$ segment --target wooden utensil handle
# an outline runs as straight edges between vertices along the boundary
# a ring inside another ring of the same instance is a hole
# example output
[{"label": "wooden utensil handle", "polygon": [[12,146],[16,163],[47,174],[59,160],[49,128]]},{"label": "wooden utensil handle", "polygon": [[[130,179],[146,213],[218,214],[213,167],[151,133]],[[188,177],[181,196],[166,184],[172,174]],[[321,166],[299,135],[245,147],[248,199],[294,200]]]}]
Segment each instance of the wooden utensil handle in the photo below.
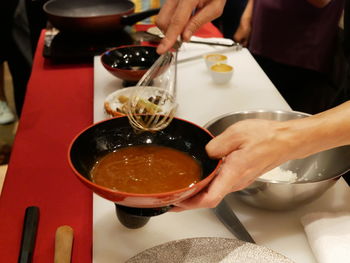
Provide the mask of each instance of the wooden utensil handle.
[{"label": "wooden utensil handle", "polygon": [[57,228],[56,232],[55,241],[55,247],[54,262],[57,263],[70,263],[71,261],[71,256],[73,241],[73,229],[69,226],[64,225],[66,226],[61,226]]}]

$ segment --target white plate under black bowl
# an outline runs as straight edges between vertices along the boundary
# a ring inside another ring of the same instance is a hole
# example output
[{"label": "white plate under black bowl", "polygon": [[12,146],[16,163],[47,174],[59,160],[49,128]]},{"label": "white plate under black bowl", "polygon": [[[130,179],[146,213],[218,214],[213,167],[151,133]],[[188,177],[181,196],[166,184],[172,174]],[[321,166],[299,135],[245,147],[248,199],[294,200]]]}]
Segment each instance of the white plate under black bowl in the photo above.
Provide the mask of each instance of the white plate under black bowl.
[{"label": "white plate under black bowl", "polygon": [[129,259],[126,263],[161,263],[165,262],[170,263],[229,263],[233,262],[238,263],[294,263],[290,259],[266,247],[265,247],[235,239],[214,237],[202,237],[198,238],[191,238],[178,240],[165,243],[151,248],[144,251]]}]

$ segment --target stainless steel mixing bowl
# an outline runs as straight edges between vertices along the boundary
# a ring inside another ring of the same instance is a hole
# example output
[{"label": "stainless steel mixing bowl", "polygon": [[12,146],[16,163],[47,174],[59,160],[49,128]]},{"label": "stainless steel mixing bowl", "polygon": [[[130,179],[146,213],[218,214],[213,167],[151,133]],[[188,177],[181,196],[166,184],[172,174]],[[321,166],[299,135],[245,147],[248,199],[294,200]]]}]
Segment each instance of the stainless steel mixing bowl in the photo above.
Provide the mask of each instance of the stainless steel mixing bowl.
[{"label": "stainless steel mixing bowl", "polygon": [[[293,183],[281,182],[257,178],[254,183],[242,190],[234,193],[239,199],[252,206],[272,210],[283,210],[292,209],[310,202],[318,198],[328,189],[345,173],[350,170],[350,145],[332,149],[315,154],[303,159],[293,160],[287,162],[280,166],[284,170],[289,170],[297,174],[298,180]],[[294,119],[303,118],[310,115],[304,113],[292,111],[268,110],[257,110],[253,111],[247,111],[235,112],[220,116],[209,122],[205,126],[215,137],[232,124],[245,119],[264,119],[282,121]]]}]

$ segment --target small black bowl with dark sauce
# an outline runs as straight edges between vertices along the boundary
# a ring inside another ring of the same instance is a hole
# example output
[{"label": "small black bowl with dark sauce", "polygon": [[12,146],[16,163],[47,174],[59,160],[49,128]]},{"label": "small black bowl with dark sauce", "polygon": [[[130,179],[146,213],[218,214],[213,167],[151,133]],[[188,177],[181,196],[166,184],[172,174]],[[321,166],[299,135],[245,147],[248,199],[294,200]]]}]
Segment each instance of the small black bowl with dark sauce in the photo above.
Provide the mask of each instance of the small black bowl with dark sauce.
[{"label": "small black bowl with dark sauce", "polygon": [[117,77],[123,80],[123,86],[134,86],[141,78],[145,73],[154,63],[159,57],[159,55],[156,51],[156,47],[152,46],[142,45],[129,45],[127,46],[122,46],[110,49],[103,53],[101,57],[101,62],[106,69],[112,74]]}]

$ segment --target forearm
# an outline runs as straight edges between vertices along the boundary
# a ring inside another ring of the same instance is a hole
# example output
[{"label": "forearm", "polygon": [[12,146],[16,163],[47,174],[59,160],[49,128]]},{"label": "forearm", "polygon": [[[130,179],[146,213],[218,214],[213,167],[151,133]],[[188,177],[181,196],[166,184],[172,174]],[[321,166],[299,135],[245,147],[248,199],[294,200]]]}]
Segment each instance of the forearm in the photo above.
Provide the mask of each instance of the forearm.
[{"label": "forearm", "polygon": [[253,13],[254,0],[248,0],[247,4],[243,13],[242,12],[241,21],[249,21],[250,23]]},{"label": "forearm", "polygon": [[287,131],[285,133],[281,133],[282,138],[290,148],[291,155],[288,159],[293,159],[302,158],[321,151],[340,146],[350,144],[350,101],[329,110],[307,118],[289,121],[281,123],[279,129]]},{"label": "forearm", "polygon": [[249,0],[242,15],[240,19],[240,24],[233,36],[233,40],[237,42],[246,47],[247,46],[251,31],[251,25],[252,21],[254,0]]}]

